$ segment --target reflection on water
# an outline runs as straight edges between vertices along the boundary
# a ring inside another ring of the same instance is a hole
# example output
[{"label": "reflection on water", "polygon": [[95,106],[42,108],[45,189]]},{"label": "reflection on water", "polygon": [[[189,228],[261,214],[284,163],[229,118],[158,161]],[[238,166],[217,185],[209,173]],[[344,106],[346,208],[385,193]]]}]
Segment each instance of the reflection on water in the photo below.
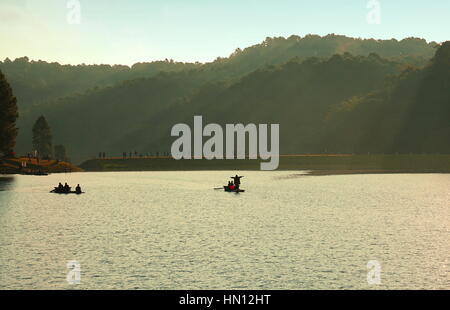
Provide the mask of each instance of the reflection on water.
[{"label": "reflection on water", "polygon": [[[51,175],[47,177],[21,176],[1,181],[9,190],[0,192],[0,289],[269,289],[448,289],[450,281],[449,266],[450,176],[445,174],[385,175],[355,175],[312,177],[290,177],[296,172],[242,172],[244,194],[233,194],[212,190],[223,185],[233,173],[220,171],[199,172],[85,173]],[[48,193],[58,182],[81,185],[86,195],[58,195]],[[68,261],[78,261],[81,271],[81,284],[74,287],[66,282]],[[381,285],[368,285],[368,261],[380,262]]]},{"label": "reflection on water", "polygon": [[14,182],[15,178],[13,177],[4,176],[0,176],[0,191],[5,191],[9,190],[12,186]]}]

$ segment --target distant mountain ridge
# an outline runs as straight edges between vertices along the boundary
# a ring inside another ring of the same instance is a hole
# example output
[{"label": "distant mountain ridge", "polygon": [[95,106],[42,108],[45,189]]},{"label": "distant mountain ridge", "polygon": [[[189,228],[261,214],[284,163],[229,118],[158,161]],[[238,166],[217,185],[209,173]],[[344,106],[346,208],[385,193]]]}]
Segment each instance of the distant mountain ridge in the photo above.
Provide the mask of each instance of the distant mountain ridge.
[{"label": "distant mountain ridge", "polygon": [[[397,85],[395,81],[411,71],[431,70],[423,68],[443,46],[420,39],[390,40],[363,40],[334,35],[322,37],[311,35],[306,37],[268,38],[262,43],[234,53],[229,58],[218,58],[215,62],[187,64],[170,61],[137,64],[131,68],[123,66],[61,66],[57,64],[36,63],[23,60],[0,63],[0,69],[5,71],[21,104],[20,133],[18,141],[18,152],[29,152],[31,124],[40,114],[44,114],[52,127],[56,142],[67,146],[70,155],[76,162],[91,157],[101,151],[117,156],[123,152],[136,151],[143,153],[168,152],[171,142],[170,129],[175,123],[190,121],[194,115],[205,115],[207,122],[230,123],[245,122],[279,122],[282,129],[281,148],[284,153],[361,152],[372,151],[381,153],[398,151],[388,143],[381,142],[374,148],[369,148],[351,135],[340,143],[333,136],[342,137],[339,133],[352,132],[352,123],[359,124],[358,117],[338,106],[343,104],[354,105],[368,101],[372,93],[384,93]],[[47,66],[51,65],[50,73],[38,73]],[[377,129],[364,127],[362,131],[370,133]],[[348,126],[337,125],[343,119]],[[400,151],[409,151],[411,145]]]},{"label": "distant mountain ridge", "polygon": [[0,63],[0,69],[7,77],[9,82],[15,90],[21,108],[66,96],[87,91],[96,87],[107,87],[127,80],[152,77],[161,72],[179,72],[185,70],[211,71],[210,78],[219,79],[237,78],[268,65],[282,64],[296,57],[301,61],[310,57],[319,57],[328,58],[335,54],[342,54],[347,53],[366,56],[372,53],[400,62],[420,66],[425,64],[434,54],[437,43],[433,42],[427,43],[424,39],[414,38],[408,38],[400,41],[394,40],[357,39],[339,35],[332,34],[323,37],[316,35],[308,35],[302,38],[294,35],[288,38],[279,37],[269,38],[259,44],[242,49],[239,48],[227,58],[218,57],[214,62],[204,64],[198,63],[181,63],[169,59],[145,63],[137,63],[130,67],[122,65],[61,65],[55,62],[31,61],[26,57],[18,58],[13,61],[6,59]]}]

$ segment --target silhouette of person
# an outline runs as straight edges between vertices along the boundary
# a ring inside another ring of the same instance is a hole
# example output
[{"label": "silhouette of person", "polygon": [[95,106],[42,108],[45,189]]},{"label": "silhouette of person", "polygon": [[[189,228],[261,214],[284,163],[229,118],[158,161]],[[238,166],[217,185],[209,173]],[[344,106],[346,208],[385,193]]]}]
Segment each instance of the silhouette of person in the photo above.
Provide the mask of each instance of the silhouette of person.
[{"label": "silhouette of person", "polygon": [[241,183],[240,179],[244,177],[243,176],[239,176],[237,175],[233,177],[230,178],[234,180],[234,184],[236,187],[236,189],[239,189]]}]

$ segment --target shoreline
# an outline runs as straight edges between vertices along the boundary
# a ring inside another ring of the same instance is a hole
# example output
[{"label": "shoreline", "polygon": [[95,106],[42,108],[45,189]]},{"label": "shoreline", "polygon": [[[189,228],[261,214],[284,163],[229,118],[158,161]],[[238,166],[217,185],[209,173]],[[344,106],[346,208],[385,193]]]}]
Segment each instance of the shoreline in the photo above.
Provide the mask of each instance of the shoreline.
[{"label": "shoreline", "polygon": [[[308,171],[308,175],[378,174],[401,173],[450,173],[450,155],[327,155],[288,155],[280,156],[279,168],[274,171]],[[79,166],[86,172],[142,171],[260,171],[261,160],[175,160],[169,157],[153,157],[151,158],[112,158],[87,160]]]},{"label": "shoreline", "polygon": [[[0,175],[39,175],[43,173],[51,174],[54,173],[62,173],[83,172],[84,170],[70,163],[62,161],[52,160],[37,160],[33,158],[20,157],[18,158],[0,158]],[[25,162],[27,166],[23,166]]]},{"label": "shoreline", "polygon": [[311,170],[302,176],[320,176],[343,175],[360,175],[367,174],[365,175],[372,174],[450,174],[450,171],[435,171],[423,170],[425,171],[416,170],[410,171],[412,170]]},{"label": "shoreline", "polygon": [[[306,172],[301,176],[351,175],[357,174],[450,174],[450,155],[285,155],[280,157],[280,166],[274,171],[291,171]],[[59,162],[55,160],[42,160],[38,163],[35,159],[19,158],[1,159],[0,164],[0,175],[28,174],[33,175],[40,171],[47,173],[102,172],[113,172],[178,171],[260,171],[261,160],[175,160],[169,157],[153,157],[151,158],[136,158],[128,159],[118,158],[96,159],[88,160],[81,164],[81,168],[66,162]],[[22,168],[22,162],[27,162],[27,168]]]}]

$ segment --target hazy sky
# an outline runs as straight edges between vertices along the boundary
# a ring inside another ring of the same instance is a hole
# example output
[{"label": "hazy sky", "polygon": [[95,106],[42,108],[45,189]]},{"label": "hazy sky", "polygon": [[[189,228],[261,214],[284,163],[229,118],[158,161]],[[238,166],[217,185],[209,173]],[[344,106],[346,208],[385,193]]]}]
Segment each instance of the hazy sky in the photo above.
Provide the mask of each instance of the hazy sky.
[{"label": "hazy sky", "polygon": [[[355,37],[387,39],[393,38],[400,39],[413,36],[439,42],[449,40],[450,18],[450,0],[378,0],[381,6],[381,24],[368,24],[367,16],[371,9],[367,8],[368,3],[373,0],[171,0],[0,0],[0,59],[27,56],[31,59],[73,64],[86,63],[133,64],[133,63],[171,58],[177,61],[211,61],[220,56],[227,56],[238,47],[242,48],[259,43],[267,37],[296,35],[303,36],[310,33],[322,35],[333,33]],[[81,10],[79,25],[69,23],[68,15],[73,11],[66,6],[79,1]]]}]

